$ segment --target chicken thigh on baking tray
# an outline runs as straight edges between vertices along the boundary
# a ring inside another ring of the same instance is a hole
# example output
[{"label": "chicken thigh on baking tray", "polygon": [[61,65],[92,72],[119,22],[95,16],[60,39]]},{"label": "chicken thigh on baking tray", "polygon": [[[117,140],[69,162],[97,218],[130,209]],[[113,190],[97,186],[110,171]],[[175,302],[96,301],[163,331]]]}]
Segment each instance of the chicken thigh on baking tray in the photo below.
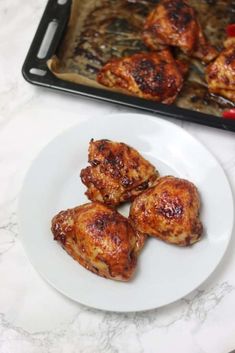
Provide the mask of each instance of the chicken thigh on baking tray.
[{"label": "chicken thigh on baking tray", "polygon": [[173,103],[182,88],[184,81],[184,75],[187,71],[188,67],[183,61],[175,60],[169,50],[165,49],[160,52],[142,53],[137,53],[127,57],[119,58],[114,58],[107,62],[100,71],[97,76],[98,82],[110,88],[118,88],[128,92],[141,98],[149,99],[167,104]]},{"label": "chicken thigh on baking tray", "polygon": [[195,57],[206,63],[214,59],[217,55],[217,51],[206,39],[203,33],[200,25],[198,21],[196,12],[189,4],[187,0],[161,0],[152,12],[148,16],[145,23],[143,35],[143,39],[146,45],[154,50],[160,50],[168,46],[173,46],[178,47],[187,55]]},{"label": "chicken thigh on baking tray", "polygon": [[235,38],[233,37],[224,42],[225,48],[216,59],[216,60],[206,67],[206,79],[208,84],[208,88],[211,93],[217,94],[227,98],[233,102],[235,102]]}]

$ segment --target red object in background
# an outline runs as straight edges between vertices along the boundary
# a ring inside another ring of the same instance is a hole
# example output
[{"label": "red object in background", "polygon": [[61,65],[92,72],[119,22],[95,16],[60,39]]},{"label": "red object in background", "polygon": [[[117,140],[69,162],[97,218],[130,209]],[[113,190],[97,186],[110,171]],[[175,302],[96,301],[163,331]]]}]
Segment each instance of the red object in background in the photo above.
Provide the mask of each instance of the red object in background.
[{"label": "red object in background", "polygon": [[235,24],[231,24],[227,26],[226,31],[228,37],[235,37]]},{"label": "red object in background", "polygon": [[231,109],[229,110],[228,110],[224,112],[223,113],[223,118],[228,119],[234,119],[235,121],[235,109]]}]

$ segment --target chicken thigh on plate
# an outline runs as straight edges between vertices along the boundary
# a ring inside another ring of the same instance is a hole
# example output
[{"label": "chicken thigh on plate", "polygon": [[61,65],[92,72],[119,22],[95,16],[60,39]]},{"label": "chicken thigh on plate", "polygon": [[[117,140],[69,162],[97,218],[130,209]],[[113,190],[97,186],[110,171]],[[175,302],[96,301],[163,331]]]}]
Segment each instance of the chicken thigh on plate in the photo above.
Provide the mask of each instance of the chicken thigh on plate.
[{"label": "chicken thigh on plate", "polygon": [[167,176],[159,178],[155,186],[144,192],[134,200],[130,210],[130,218],[136,230],[146,235],[162,239],[167,242],[181,246],[185,246],[190,245],[196,242],[200,239],[202,232],[202,225],[199,219],[200,200],[198,192],[195,186],[189,181],[171,176]]},{"label": "chicken thigh on plate", "polygon": [[153,185],[160,174],[151,163],[146,160],[133,148],[123,143],[103,139],[101,140],[90,140],[88,160],[91,165],[81,171],[81,180],[88,188],[86,194],[90,200],[103,202],[112,206],[116,206],[123,202],[132,200],[144,190]]},{"label": "chicken thigh on plate", "polygon": [[136,232],[127,219],[116,211],[103,204],[98,202],[94,202],[63,211],[56,215],[52,220],[52,230],[54,237],[70,255],[84,267],[98,275],[107,278],[115,280],[128,281],[133,275],[136,268],[138,255],[144,244],[145,236]]}]

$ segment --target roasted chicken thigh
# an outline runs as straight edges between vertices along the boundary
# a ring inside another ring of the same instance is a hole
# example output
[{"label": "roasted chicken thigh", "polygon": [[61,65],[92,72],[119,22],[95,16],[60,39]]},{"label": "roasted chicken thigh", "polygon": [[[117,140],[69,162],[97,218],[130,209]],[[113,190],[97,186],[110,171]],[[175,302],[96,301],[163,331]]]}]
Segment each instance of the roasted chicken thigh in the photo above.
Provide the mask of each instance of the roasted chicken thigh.
[{"label": "roasted chicken thigh", "polygon": [[176,62],[169,51],[166,49],[160,52],[144,53],[139,53],[123,58],[116,58],[111,60],[105,64],[98,74],[97,79],[99,83],[112,88],[119,88],[139,97],[142,98],[153,100],[167,104],[171,104],[175,100],[183,85],[184,80],[183,75],[187,70],[187,66],[183,61]]},{"label": "roasted chicken thigh", "polygon": [[195,10],[189,5],[187,0],[161,0],[147,18],[144,28],[143,37],[145,44],[153,50],[160,50],[168,46],[174,46],[178,47],[187,55],[195,57],[207,63],[217,56],[217,50],[209,44],[203,33],[197,18]]},{"label": "roasted chicken thigh", "polygon": [[224,44],[227,46],[220,54],[215,61],[210,64],[206,69],[206,76],[209,92],[220,95],[234,102],[235,102],[235,40],[229,40]]},{"label": "roasted chicken thigh", "polygon": [[202,232],[202,225],[199,219],[199,215],[200,201],[198,192],[196,188],[191,182],[171,176],[167,176],[159,178],[155,186],[145,191],[134,200],[130,210],[130,218],[136,230],[146,235],[152,236],[163,240],[167,242],[181,246],[185,246],[190,245],[196,242],[200,239]]},{"label": "roasted chicken thigh", "polygon": [[54,239],[58,241],[67,252],[84,267],[98,275],[115,280],[127,281],[132,277],[136,267],[138,255],[144,243],[145,237],[135,232],[128,220],[116,211],[101,203],[97,202],[87,204],[61,212],[52,219],[52,231],[54,235]]},{"label": "roasted chicken thigh", "polygon": [[100,201],[113,206],[116,206],[123,202],[132,200],[143,191],[154,184],[159,175],[155,167],[146,160],[133,148],[123,143],[115,142],[105,139],[96,141],[92,140],[90,141],[88,158],[91,165],[81,171],[81,179],[88,189],[86,194],[91,201]]}]

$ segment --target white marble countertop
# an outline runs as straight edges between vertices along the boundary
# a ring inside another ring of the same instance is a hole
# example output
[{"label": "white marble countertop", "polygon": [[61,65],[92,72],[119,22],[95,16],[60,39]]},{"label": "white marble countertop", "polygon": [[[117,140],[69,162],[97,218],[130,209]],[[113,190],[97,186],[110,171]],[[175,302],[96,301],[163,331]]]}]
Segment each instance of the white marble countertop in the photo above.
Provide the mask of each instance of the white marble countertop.
[{"label": "white marble countertop", "polygon": [[[235,233],[228,250],[222,262],[209,279],[199,288],[182,300],[163,308],[144,313],[120,314],[103,312],[90,309],[69,300],[50,287],[37,273],[29,262],[18,238],[17,201],[25,174],[31,162],[40,150],[61,131],[88,118],[113,112],[128,110],[118,106],[94,101],[79,97],[49,91],[32,86],[25,82],[21,74],[21,67],[45,5],[46,1],[35,0],[31,1],[8,0],[0,3],[1,30],[0,35],[0,65],[1,69],[0,84],[1,99],[0,104],[0,284],[0,353],[100,353],[170,353],[174,351],[185,353],[225,353],[235,349]],[[217,158],[225,171],[235,194],[235,134],[211,128],[172,120],[200,140]]]}]

